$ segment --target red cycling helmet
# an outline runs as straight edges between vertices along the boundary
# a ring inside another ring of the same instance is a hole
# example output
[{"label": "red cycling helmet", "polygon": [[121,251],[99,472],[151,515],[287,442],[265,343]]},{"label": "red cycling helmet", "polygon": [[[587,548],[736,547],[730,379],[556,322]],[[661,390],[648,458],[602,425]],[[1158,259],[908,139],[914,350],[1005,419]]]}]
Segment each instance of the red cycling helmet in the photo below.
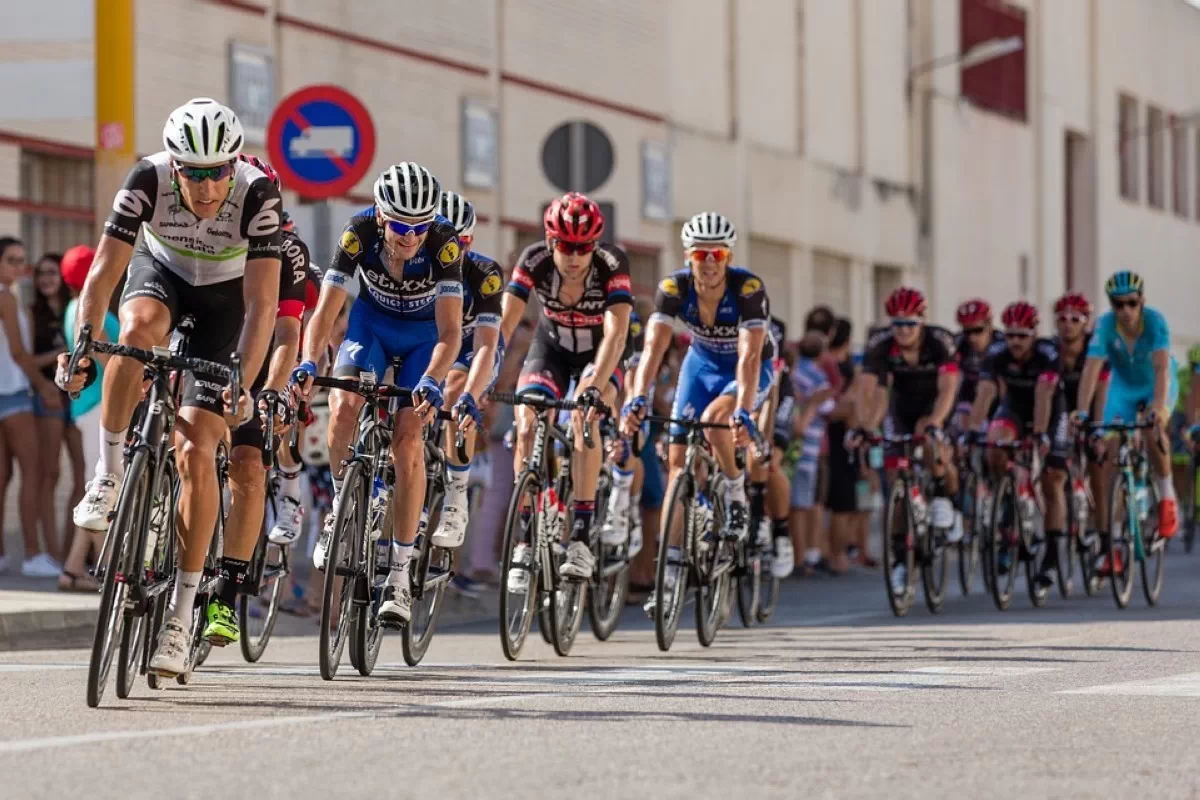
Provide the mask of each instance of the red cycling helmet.
[{"label": "red cycling helmet", "polygon": [[908,287],[900,287],[893,291],[887,299],[885,307],[887,315],[892,317],[903,316],[924,316],[926,309],[926,299],[922,292],[916,289]]},{"label": "red cycling helmet", "polygon": [[605,219],[598,205],[582,194],[575,192],[569,192],[551,202],[544,214],[544,223],[546,236],[567,243],[584,243],[598,241],[605,228]]},{"label": "red cycling helmet", "polygon": [[1092,304],[1085,295],[1079,292],[1072,291],[1065,294],[1056,301],[1054,308],[1055,314],[1059,314],[1069,311],[1076,311],[1087,317],[1091,317],[1093,311]]},{"label": "red cycling helmet", "polygon": [[962,326],[980,323],[992,323],[992,309],[986,301],[980,298],[974,298],[961,303],[956,312],[957,321]]},{"label": "red cycling helmet", "polygon": [[1004,310],[1002,316],[1003,325],[1007,329],[1030,330],[1036,330],[1039,323],[1039,314],[1036,307],[1026,301],[1017,301],[1008,305]]},{"label": "red cycling helmet", "polygon": [[244,153],[239,153],[237,160],[245,162],[258,169],[264,173],[271,181],[277,189],[281,189],[281,183],[278,175],[271,165],[267,162],[255,156]]}]

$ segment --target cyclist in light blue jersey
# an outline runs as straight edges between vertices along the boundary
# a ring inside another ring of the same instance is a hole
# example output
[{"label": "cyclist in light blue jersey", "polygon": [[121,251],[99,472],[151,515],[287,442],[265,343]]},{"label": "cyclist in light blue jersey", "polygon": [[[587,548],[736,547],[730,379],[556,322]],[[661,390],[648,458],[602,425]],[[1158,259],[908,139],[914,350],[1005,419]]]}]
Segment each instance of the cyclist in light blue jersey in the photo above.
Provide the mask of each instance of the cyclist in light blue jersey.
[{"label": "cyclist in light blue jersey", "polygon": [[[1074,420],[1086,420],[1098,379],[1107,359],[1111,367],[1111,379],[1104,411],[1104,421],[1134,421],[1139,404],[1144,403],[1161,445],[1147,448],[1160,493],[1159,518],[1160,532],[1165,537],[1172,537],[1178,529],[1178,509],[1171,473],[1166,427],[1179,390],[1174,360],[1170,353],[1170,333],[1165,317],[1159,311],[1145,306],[1143,278],[1135,272],[1119,271],[1110,278],[1105,287],[1112,309],[1100,317],[1088,347],[1087,360],[1080,382]],[[1097,520],[1103,534],[1107,537],[1109,477],[1100,482],[1103,496],[1097,498]],[[1111,470],[1116,461],[1114,441],[1106,467]],[[1111,564],[1103,563],[1102,573],[1110,571]]]}]

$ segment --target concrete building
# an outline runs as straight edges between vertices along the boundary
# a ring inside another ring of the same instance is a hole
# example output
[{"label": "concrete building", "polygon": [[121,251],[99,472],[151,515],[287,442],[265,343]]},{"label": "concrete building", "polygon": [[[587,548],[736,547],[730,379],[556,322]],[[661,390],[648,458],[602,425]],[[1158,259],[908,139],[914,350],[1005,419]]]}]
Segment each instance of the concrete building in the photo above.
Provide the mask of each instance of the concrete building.
[{"label": "concrete building", "polygon": [[[930,290],[935,320],[951,322],[954,305],[968,295],[983,295],[999,306],[1022,294],[1045,307],[1068,285],[1097,294],[1107,273],[1126,266],[1145,273],[1152,302],[1167,312],[1179,347],[1200,338],[1200,322],[1184,312],[1200,281],[1188,258],[1200,243],[1200,136],[1191,113],[1200,110],[1200,91],[1193,80],[1200,12],[1181,0],[612,0],[406,0],[400,12],[393,0],[105,0],[100,18],[89,0],[15,6],[0,34],[0,231],[24,231],[33,254],[92,238],[123,168],[91,169],[96,154],[154,152],[166,113],[191,96],[240,97],[243,117],[262,116],[262,103],[312,83],[334,83],[358,95],[373,116],[379,139],[375,164],[358,186],[325,213],[289,200],[303,230],[328,237],[355,204],[367,203],[374,174],[394,160],[418,159],[456,189],[479,163],[465,164],[467,120],[498,120],[497,138],[473,143],[498,154],[496,174],[463,188],[485,218],[476,246],[503,259],[539,234],[541,207],[558,191],[542,172],[542,147],[551,131],[563,122],[586,121],[603,130],[613,146],[612,174],[590,194],[614,204],[616,236],[633,253],[636,283],[644,290],[679,261],[678,225],[692,213],[712,208],[732,215],[742,234],[737,256],[766,278],[775,309],[797,327],[807,306],[824,301],[862,326],[877,317],[882,296],[905,279]],[[111,118],[123,87],[95,46],[111,49],[113,7],[132,6],[135,34],[127,120]],[[1022,48],[974,66],[959,57],[979,44],[1016,36]]]}]

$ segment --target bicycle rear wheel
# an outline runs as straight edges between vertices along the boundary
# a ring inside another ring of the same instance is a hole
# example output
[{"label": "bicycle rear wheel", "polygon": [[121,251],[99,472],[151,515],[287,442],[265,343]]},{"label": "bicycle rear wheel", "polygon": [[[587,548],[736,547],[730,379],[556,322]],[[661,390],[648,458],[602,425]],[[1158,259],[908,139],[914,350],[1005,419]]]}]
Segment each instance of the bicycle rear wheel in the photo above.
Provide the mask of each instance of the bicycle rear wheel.
[{"label": "bicycle rear wheel", "polygon": [[[531,626],[535,611],[540,573],[537,550],[539,518],[537,505],[540,483],[538,476],[532,470],[524,470],[515,484],[506,519],[501,558],[499,604],[499,623],[501,643],[505,657],[512,662],[518,658]],[[525,560],[514,566],[514,549],[519,545],[524,545]],[[527,518],[523,519],[522,508],[526,509]]]},{"label": "bicycle rear wheel", "polygon": [[944,532],[930,527],[921,538],[921,573],[925,603],[930,612],[936,614],[942,610],[948,586],[948,558]]},{"label": "bicycle rear wheel", "polygon": [[762,577],[764,581],[757,614],[758,623],[764,623],[769,620],[777,606],[780,594],[781,581],[768,570]]},{"label": "bicycle rear wheel", "polygon": [[994,603],[999,610],[1006,611],[1011,603],[1018,567],[1020,537],[1018,533],[1019,514],[1015,484],[1012,475],[1005,475],[1001,480],[993,499],[992,516],[989,535],[990,553],[987,559],[990,572],[990,583]]},{"label": "bicycle rear wheel", "polygon": [[[656,642],[661,651],[669,651],[677,632],[686,595],[689,572],[687,564],[687,545],[696,535],[694,529],[694,494],[691,476],[680,473],[671,489],[667,511],[660,534],[657,558],[654,615]],[[677,528],[680,532],[674,554],[670,551],[670,533]]]},{"label": "bicycle rear wheel", "polygon": [[[379,565],[377,542],[370,542],[366,545],[363,571],[366,578],[359,585],[360,593],[355,600],[352,612],[354,628],[351,632],[348,647],[351,664],[362,676],[367,677],[373,672],[384,636],[384,629],[378,619],[378,609],[382,603],[383,589],[379,582],[389,569],[391,555],[389,546],[389,558],[387,563]],[[390,503],[380,530],[390,532],[393,528],[393,513]]]},{"label": "bicycle rear wheel", "polygon": [[1141,574],[1143,592],[1149,606],[1157,606],[1160,597],[1165,571],[1166,540],[1160,535],[1158,514],[1159,496],[1157,486],[1152,482],[1148,485],[1149,499],[1149,512],[1140,529],[1143,541],[1143,557],[1139,565]]},{"label": "bicycle rear wheel", "polygon": [[[261,576],[258,594],[253,596],[246,594],[239,595],[237,611],[241,636],[239,640],[243,656],[247,662],[254,663],[262,657],[272,634],[279,612],[288,573],[288,557],[285,549],[267,541],[264,517],[264,528],[260,535],[251,564],[251,569]],[[265,608],[259,601],[266,599]]]},{"label": "bicycle rear wheel", "polygon": [[[704,647],[711,646],[721,625],[731,572],[727,569],[716,575],[723,557],[732,558],[724,542],[720,541],[709,543],[707,547],[700,536],[693,539],[692,557],[697,573],[695,616],[698,642]],[[713,503],[714,530],[723,531],[725,527],[725,509],[717,503]]]},{"label": "bicycle rear wheel", "polygon": [[332,680],[337,673],[352,620],[351,612],[357,584],[362,577],[357,570],[363,560],[361,550],[366,540],[366,515],[369,488],[366,482],[365,465],[357,460],[347,467],[340,494],[333,532],[326,553],[319,641],[319,669],[323,679]]},{"label": "bicycle rear wheel", "polygon": [[[410,620],[402,629],[402,649],[405,662],[410,666],[416,666],[423,658],[432,640],[443,603],[445,590],[452,567],[452,551],[432,546],[427,538],[424,543],[420,563],[414,565],[417,577],[423,584],[421,600],[417,601],[414,597]],[[435,519],[432,514],[428,530],[434,530]],[[437,580],[436,585],[428,585],[431,580]]]},{"label": "bicycle rear wheel", "polygon": [[762,590],[762,561],[756,549],[747,541],[740,544],[738,557],[742,563],[736,578],[737,588],[737,601],[739,616],[744,627],[749,628],[757,621],[760,607],[760,594]]},{"label": "bicycle rear wheel", "polygon": [[[137,580],[136,560],[131,552],[140,526],[144,522],[149,480],[149,452],[140,448],[130,463],[109,530],[106,544],[108,557],[104,567],[100,606],[89,663],[87,686],[87,706],[94,708],[98,706],[103,695],[114,656],[118,650],[128,650],[128,641],[122,636],[127,614],[125,607],[128,594],[128,579]],[[121,658],[127,670],[129,658],[127,654]]]},{"label": "bicycle rear wheel", "polygon": [[[884,565],[883,575],[890,608],[896,617],[903,617],[908,613],[915,597],[915,553],[911,543],[915,537],[912,523],[906,481],[894,480],[890,491],[883,529],[883,542],[882,549]],[[906,571],[904,592],[893,592],[892,573],[898,565],[903,565]],[[897,541],[903,546],[903,550],[897,550]]]}]

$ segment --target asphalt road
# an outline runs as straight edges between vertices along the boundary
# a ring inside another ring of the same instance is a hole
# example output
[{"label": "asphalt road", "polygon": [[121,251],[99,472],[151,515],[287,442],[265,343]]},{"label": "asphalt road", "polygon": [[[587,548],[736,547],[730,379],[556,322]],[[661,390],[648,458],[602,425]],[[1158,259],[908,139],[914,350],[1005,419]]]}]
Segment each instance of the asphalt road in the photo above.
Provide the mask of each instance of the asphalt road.
[{"label": "asphalt road", "polygon": [[215,653],[190,686],[153,693],[140,683],[132,699],[119,702],[111,685],[100,710],[85,707],[86,652],[76,650],[0,654],[0,797],[292,797],[616,797],[924,797],[1106,797],[1129,791],[1161,798],[1200,795],[1200,624],[1200,557],[1174,553],[1161,607],[1148,609],[1138,593],[1129,610],[1117,611],[1109,594],[1052,601],[1048,609],[1034,610],[1022,594],[1008,613],[996,612],[986,597],[952,598],[943,614],[934,618],[919,605],[906,620],[890,617],[878,573],[787,584],[783,606],[768,626],[743,631],[735,619],[710,648],[700,648],[691,629],[682,630],[671,653],[658,653],[648,621],[634,608],[607,644],[583,633],[570,658],[560,659],[534,633],[519,663],[504,661],[493,623],[442,632],[418,668],[404,667],[396,639],[385,644],[376,676],[360,679],[345,662],[336,682],[323,682],[317,673],[315,636],[277,637],[259,665],[244,664],[236,647]]}]

